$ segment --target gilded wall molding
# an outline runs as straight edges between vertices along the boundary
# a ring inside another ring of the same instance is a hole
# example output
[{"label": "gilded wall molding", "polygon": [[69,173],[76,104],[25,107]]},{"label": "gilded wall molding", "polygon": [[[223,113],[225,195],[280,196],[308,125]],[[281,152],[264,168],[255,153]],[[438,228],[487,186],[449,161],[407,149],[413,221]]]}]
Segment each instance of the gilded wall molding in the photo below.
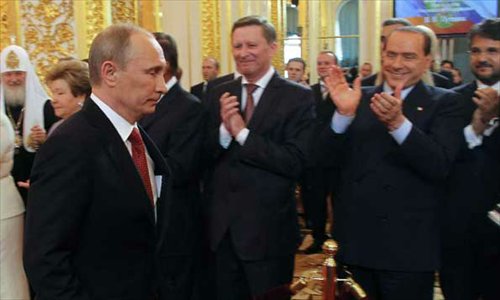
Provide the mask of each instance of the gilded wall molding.
[{"label": "gilded wall molding", "polygon": [[61,58],[74,55],[75,48],[73,0],[25,0],[21,2],[21,10],[23,23],[24,47],[29,54],[32,62],[36,67],[36,71],[42,80],[50,67],[56,63]]},{"label": "gilded wall molding", "polygon": [[112,23],[116,24],[117,23],[129,23],[138,24],[138,5],[137,0],[111,0],[112,14]]},{"label": "gilded wall molding", "polygon": [[277,34],[277,41],[278,47],[277,52],[273,58],[272,63],[276,70],[282,75],[284,74],[284,41],[285,37],[284,33],[286,30],[286,0],[271,0],[271,14],[270,21],[275,27]]},{"label": "gilded wall molding", "polygon": [[86,46],[87,52],[90,48],[90,46],[95,36],[106,27],[105,18],[105,5],[103,0],[86,0],[86,33],[85,38],[86,42]]},{"label": "gilded wall molding", "polygon": [[21,45],[20,34],[20,28],[17,21],[19,18],[19,3],[16,1],[0,1],[0,50],[7,46],[11,44]]},{"label": "gilded wall molding", "polygon": [[221,38],[220,33],[221,15],[218,1],[208,0],[202,0],[201,5],[202,20],[201,21],[201,36],[202,54],[203,58],[208,57],[215,57],[220,63],[221,55]]}]

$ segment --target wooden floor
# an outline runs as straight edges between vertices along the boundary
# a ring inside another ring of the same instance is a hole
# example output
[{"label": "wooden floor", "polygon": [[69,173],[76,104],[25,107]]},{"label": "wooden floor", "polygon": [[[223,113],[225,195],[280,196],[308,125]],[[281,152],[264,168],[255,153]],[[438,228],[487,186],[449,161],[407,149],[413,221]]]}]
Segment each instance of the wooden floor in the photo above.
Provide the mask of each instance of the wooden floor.
[{"label": "wooden floor", "polygon": [[[321,254],[316,254],[306,255],[300,253],[296,255],[295,266],[294,282],[298,280],[301,276],[307,278],[321,278],[321,267],[326,255]],[[319,280],[308,280],[308,285],[292,298],[292,300],[322,300],[322,284]],[[299,252],[304,249],[312,243],[312,237],[309,235],[305,235],[304,241],[299,250]],[[435,290],[434,300],[444,300],[444,299],[439,288],[436,283]]]}]

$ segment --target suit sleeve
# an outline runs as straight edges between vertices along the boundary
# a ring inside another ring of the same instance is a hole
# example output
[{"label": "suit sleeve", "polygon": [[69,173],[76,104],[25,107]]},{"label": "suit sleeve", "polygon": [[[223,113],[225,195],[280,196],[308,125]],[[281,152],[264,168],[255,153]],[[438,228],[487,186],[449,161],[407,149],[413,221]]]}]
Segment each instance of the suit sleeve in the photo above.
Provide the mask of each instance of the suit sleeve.
[{"label": "suit sleeve", "polygon": [[86,300],[91,298],[82,287],[72,265],[72,260],[79,241],[79,234],[89,203],[90,177],[88,169],[91,164],[85,151],[84,146],[74,142],[75,138],[58,135],[54,135],[40,149],[37,155],[32,172],[26,218],[24,263],[28,278],[39,300],[65,299],[72,300]]},{"label": "suit sleeve", "polygon": [[424,132],[414,124],[408,136],[400,148],[401,153],[411,167],[424,178],[435,181],[441,181],[446,179],[457,156],[461,146],[462,135],[463,113],[462,99],[460,95],[454,93],[443,96],[438,102],[439,107],[436,111],[436,115],[428,132]]},{"label": "suit sleeve", "polygon": [[294,179],[298,178],[304,166],[307,155],[308,144],[312,128],[314,113],[314,104],[311,90],[298,90],[302,92],[292,102],[292,97],[286,100],[290,102],[290,109],[288,115],[285,116],[286,122],[284,129],[284,139],[280,143],[266,136],[261,135],[251,130],[243,147],[240,152],[240,159],[244,162],[280,175]]},{"label": "suit sleeve", "polygon": [[203,132],[206,121],[206,112],[200,103],[193,102],[186,115],[179,123],[180,123],[172,133],[167,146],[168,152],[166,156],[167,163],[171,168],[173,173],[177,175],[173,179],[173,185],[180,185],[193,179],[193,174],[199,174],[201,149],[203,141]]}]

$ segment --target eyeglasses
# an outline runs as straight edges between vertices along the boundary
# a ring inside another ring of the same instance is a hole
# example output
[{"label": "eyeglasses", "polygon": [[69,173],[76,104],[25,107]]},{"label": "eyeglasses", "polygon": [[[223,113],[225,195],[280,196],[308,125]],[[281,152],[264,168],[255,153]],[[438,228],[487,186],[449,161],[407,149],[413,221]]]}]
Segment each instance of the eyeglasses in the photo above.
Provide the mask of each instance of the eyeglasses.
[{"label": "eyeglasses", "polygon": [[479,56],[484,53],[486,55],[492,57],[500,55],[500,48],[496,48],[493,47],[489,48],[485,49],[487,50],[482,50],[478,48],[472,48],[471,50],[467,51],[471,56]]}]

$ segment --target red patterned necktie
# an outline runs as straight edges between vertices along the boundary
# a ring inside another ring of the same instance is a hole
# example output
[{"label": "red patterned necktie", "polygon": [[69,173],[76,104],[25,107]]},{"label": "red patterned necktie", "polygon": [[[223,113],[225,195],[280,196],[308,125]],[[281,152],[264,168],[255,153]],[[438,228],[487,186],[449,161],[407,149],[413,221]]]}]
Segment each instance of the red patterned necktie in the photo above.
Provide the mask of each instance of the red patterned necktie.
[{"label": "red patterned necktie", "polygon": [[248,83],[244,86],[246,86],[247,96],[244,114],[245,123],[248,124],[251,119],[252,116],[254,111],[254,104],[253,93],[258,87],[258,85]]},{"label": "red patterned necktie", "polygon": [[138,129],[134,127],[128,139],[130,141],[132,148],[132,158],[142,179],[145,188],[152,205],[154,206],[153,193],[149,174],[147,161],[145,147],[141,136]]}]

